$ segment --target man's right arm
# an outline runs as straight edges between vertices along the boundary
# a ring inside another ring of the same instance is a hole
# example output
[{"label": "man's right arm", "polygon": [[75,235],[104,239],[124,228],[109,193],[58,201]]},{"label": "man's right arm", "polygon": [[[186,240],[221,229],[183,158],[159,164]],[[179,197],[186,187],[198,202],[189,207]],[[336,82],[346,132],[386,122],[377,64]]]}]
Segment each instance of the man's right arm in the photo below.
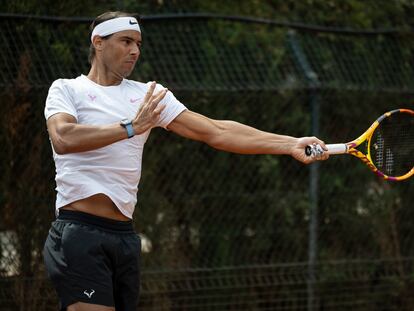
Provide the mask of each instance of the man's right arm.
[{"label": "man's right arm", "polygon": [[51,116],[47,121],[48,132],[54,149],[56,153],[61,154],[80,152],[88,151],[100,148],[121,140],[127,138],[127,132],[119,123],[110,125],[98,126],[78,124],[72,115],[65,113],[58,113]]},{"label": "man's right arm", "polygon": [[[48,132],[55,152],[59,154],[64,154],[89,151],[103,147],[124,139],[128,137],[126,130],[120,123],[99,126],[95,125],[78,124],[75,117],[67,113],[60,112],[48,117],[47,124]],[[135,135],[139,135],[152,128],[158,121],[161,113],[166,106],[157,104],[165,97],[167,90],[164,89],[154,94],[156,83],[152,82],[145,96],[140,108],[132,123],[134,129]]]}]

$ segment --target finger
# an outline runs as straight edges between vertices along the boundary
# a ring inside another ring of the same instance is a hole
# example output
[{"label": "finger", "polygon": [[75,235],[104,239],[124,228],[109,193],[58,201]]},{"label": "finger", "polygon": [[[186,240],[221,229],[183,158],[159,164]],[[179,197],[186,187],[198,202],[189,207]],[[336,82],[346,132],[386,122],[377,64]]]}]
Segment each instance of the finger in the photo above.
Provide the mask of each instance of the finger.
[{"label": "finger", "polygon": [[325,160],[329,158],[329,153],[327,152],[325,152],[324,148],[323,150],[321,144],[316,144],[317,150],[314,156],[314,159],[320,161]]},{"label": "finger", "polygon": [[168,89],[163,89],[155,95],[153,97],[151,100],[151,105],[154,110],[155,108],[158,104],[165,96],[168,91]]},{"label": "finger", "polygon": [[154,111],[154,113],[158,114],[158,115],[162,113],[162,112],[166,107],[166,105],[165,104],[161,104],[159,105],[158,105]]},{"label": "finger", "polygon": [[153,96],[153,92],[154,92],[156,86],[156,82],[154,80],[150,85],[146,94],[144,98],[144,103],[148,102],[151,98]]},{"label": "finger", "polygon": [[328,150],[326,146],[325,142],[319,139],[315,138],[316,140],[316,144],[317,144],[322,147],[322,150],[323,148],[326,152]]},{"label": "finger", "polygon": [[153,102],[156,101],[159,96],[165,92],[166,92],[166,89],[164,88],[158,91],[150,97],[149,102],[150,100],[151,104],[155,103]]},{"label": "finger", "polygon": [[314,142],[312,145],[307,145],[306,150],[305,148],[305,153],[307,157],[316,159],[317,160],[322,159],[327,153],[319,143]]},{"label": "finger", "polygon": [[165,88],[159,92],[158,93],[155,97],[155,100],[159,102],[160,101],[163,99],[168,91],[168,90],[169,89]]},{"label": "finger", "polygon": [[[323,141],[315,137],[308,137],[304,142],[303,140],[304,147],[306,151],[310,146],[312,152],[321,152],[328,151],[328,149]],[[306,152],[308,152],[307,150]]]},{"label": "finger", "polygon": [[327,160],[329,157],[329,153],[326,152],[322,155],[321,160]]}]

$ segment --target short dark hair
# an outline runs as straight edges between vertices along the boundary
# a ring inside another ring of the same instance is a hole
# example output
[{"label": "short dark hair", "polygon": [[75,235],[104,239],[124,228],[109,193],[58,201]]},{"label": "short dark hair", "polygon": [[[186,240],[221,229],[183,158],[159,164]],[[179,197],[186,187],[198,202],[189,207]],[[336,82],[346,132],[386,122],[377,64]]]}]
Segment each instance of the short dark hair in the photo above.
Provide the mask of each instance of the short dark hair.
[{"label": "short dark hair", "polygon": [[[108,20],[120,17],[135,17],[140,23],[140,18],[138,14],[134,13],[130,13],[118,11],[109,11],[111,12],[106,12],[96,17],[90,26],[90,36],[92,33],[94,28],[101,23],[102,23]],[[90,44],[88,60],[91,65],[94,58],[96,53],[96,52],[94,47],[92,43]],[[107,39],[111,37],[113,35],[109,35],[107,36],[101,37],[106,40]]]}]

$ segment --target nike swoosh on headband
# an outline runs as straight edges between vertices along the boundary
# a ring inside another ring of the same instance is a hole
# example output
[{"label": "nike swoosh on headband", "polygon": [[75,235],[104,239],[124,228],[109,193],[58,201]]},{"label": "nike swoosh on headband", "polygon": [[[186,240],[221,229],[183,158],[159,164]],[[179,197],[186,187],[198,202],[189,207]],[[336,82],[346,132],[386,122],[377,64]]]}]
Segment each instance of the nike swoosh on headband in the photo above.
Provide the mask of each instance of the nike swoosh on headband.
[{"label": "nike swoosh on headband", "polygon": [[132,25],[139,24],[136,22],[132,22],[134,21],[129,20],[129,24]]}]

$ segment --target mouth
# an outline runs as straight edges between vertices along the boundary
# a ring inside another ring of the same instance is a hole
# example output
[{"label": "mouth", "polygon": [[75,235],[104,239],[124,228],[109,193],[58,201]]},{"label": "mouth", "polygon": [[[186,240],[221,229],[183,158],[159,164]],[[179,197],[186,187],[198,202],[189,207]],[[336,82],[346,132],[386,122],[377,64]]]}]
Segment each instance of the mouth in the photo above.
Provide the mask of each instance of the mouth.
[{"label": "mouth", "polygon": [[132,61],[132,60],[130,61],[125,61],[125,63],[124,63],[127,68],[128,66],[128,69],[132,69],[135,65],[136,61]]}]

